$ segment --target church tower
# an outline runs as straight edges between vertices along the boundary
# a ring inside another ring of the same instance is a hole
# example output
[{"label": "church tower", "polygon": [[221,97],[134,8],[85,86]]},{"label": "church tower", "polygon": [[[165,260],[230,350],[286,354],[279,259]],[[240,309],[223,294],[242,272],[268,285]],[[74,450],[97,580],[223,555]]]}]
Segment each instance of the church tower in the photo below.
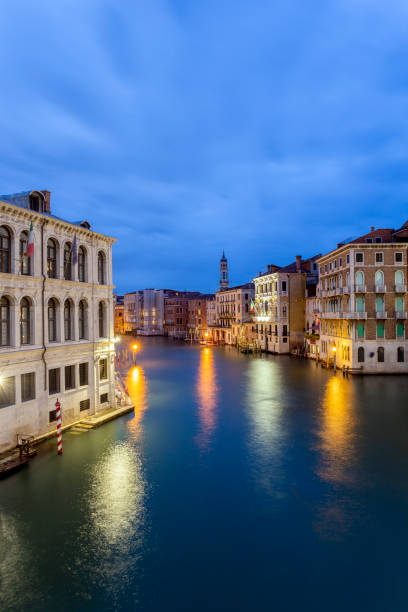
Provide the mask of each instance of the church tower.
[{"label": "church tower", "polygon": [[220,289],[224,289],[228,288],[229,284],[228,275],[228,263],[223,250],[223,253],[220,262]]}]

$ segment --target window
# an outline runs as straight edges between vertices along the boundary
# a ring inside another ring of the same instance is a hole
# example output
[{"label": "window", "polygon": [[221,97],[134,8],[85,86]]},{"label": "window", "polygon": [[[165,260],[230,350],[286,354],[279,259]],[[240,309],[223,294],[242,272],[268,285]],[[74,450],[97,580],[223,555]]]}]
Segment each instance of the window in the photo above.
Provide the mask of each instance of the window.
[{"label": "window", "polygon": [[357,337],[360,338],[364,338],[364,334],[365,328],[364,324],[360,323],[358,324],[357,325]]},{"label": "window", "polygon": [[36,394],[35,391],[35,372],[24,374],[21,375],[21,396],[22,402],[28,401],[34,399]]},{"label": "window", "polygon": [[106,328],[105,321],[106,309],[104,304],[103,302],[99,302],[98,311],[98,319],[99,337],[105,337],[105,331],[106,333],[105,326]]},{"label": "window", "polygon": [[402,263],[403,261],[403,253],[401,252],[396,252],[395,255],[395,263]]},{"label": "window", "polygon": [[80,409],[80,411],[88,410],[90,407],[90,399],[87,399],[80,401],[79,405]]},{"label": "window", "polygon": [[31,307],[29,299],[25,297],[21,300],[20,309],[20,338],[21,344],[31,344],[31,325],[30,321],[31,315]]},{"label": "window", "polygon": [[356,253],[356,257],[355,259],[356,263],[362,263],[364,262],[364,258],[363,253]]},{"label": "window", "polygon": [[377,296],[376,299],[376,312],[379,313],[383,313],[384,311],[384,297],[382,296]]},{"label": "window", "polygon": [[87,306],[85,301],[81,300],[79,303],[78,313],[79,325],[79,339],[86,339],[87,335]]},{"label": "window", "polygon": [[287,336],[287,325],[283,325],[282,330],[282,334],[283,336]]},{"label": "window", "polygon": [[364,312],[364,297],[363,299],[360,295],[359,297],[356,297],[356,312]]},{"label": "window", "polygon": [[29,208],[34,211],[38,212],[42,212],[42,204],[38,195],[30,195],[29,198]]},{"label": "window", "polygon": [[339,267],[342,267],[343,266],[343,262],[342,258],[339,258]]},{"label": "window", "polygon": [[10,300],[6,297],[2,297],[0,301],[0,346],[10,346]]},{"label": "window", "polygon": [[67,242],[64,246],[64,279],[67,280],[72,280],[72,246],[70,242]]},{"label": "window", "polygon": [[376,252],[375,255],[375,262],[378,263],[383,263],[383,253],[381,252]]},{"label": "window", "polygon": [[396,312],[400,312],[400,313],[404,312],[404,300],[402,296],[397,296],[395,299],[395,308]]},{"label": "window", "polygon": [[100,402],[101,404],[109,402],[108,401],[108,393],[104,393],[100,395]]},{"label": "window", "polygon": [[373,241],[373,239],[371,238],[366,238],[366,243],[372,243]]},{"label": "window", "polygon": [[282,292],[286,292],[287,290],[287,283],[286,281],[282,281],[281,288],[282,286]]},{"label": "window", "polygon": [[56,420],[56,410],[53,410],[49,412],[49,422],[55,422]]},{"label": "window", "polygon": [[15,377],[13,376],[11,377],[6,377],[2,379],[2,383],[0,387],[0,409],[15,404]]},{"label": "window", "polygon": [[82,386],[88,385],[88,363],[87,362],[79,364],[79,385]]},{"label": "window", "polygon": [[377,325],[377,338],[384,338],[384,324],[380,323],[378,324]]},{"label": "window", "polygon": [[47,273],[49,278],[57,278],[57,244],[54,239],[50,238],[47,243]]},{"label": "window", "polygon": [[82,245],[78,250],[78,278],[79,282],[86,282],[86,251],[85,249]]},{"label": "window", "polygon": [[375,239],[375,243],[382,243],[382,238],[380,237],[376,237]]},{"label": "window", "polygon": [[51,298],[48,303],[48,342],[57,342],[57,303],[55,299]]},{"label": "window", "polygon": [[73,330],[72,319],[73,309],[71,301],[67,298],[64,305],[64,337],[65,341],[73,339]]},{"label": "window", "polygon": [[360,287],[364,285],[364,273],[361,271],[357,271],[355,275],[355,282],[357,287]]},{"label": "window", "polygon": [[101,250],[98,254],[98,283],[103,285],[106,281],[105,276],[106,276],[105,271],[105,255]]},{"label": "window", "polygon": [[67,390],[76,388],[75,387],[75,365],[70,365],[65,367],[65,389]]},{"label": "window", "polygon": [[99,360],[99,376],[100,380],[106,380],[108,377],[108,373],[107,360],[106,358]]},{"label": "window", "polygon": [[402,347],[398,347],[397,350],[397,361],[401,363],[402,361],[403,363],[405,359],[404,356],[404,348]]},{"label": "window", "polygon": [[358,362],[361,363],[365,361],[365,352],[363,347],[359,347],[358,350]]},{"label": "window", "polygon": [[384,274],[382,270],[377,270],[375,274],[375,284],[378,286],[383,286],[384,284]]},{"label": "window", "polygon": [[378,347],[377,352],[377,359],[379,363],[383,363],[384,361],[384,348],[382,347]]},{"label": "window", "polygon": [[49,372],[49,395],[55,394],[60,392],[60,371],[59,367],[54,369],[50,369]]},{"label": "window", "polygon": [[395,273],[395,284],[398,285],[403,285],[404,283],[404,276],[402,270],[397,270]]},{"label": "window", "polygon": [[31,275],[31,258],[27,257],[28,241],[28,231],[23,231],[20,235],[20,240],[19,244],[20,250],[19,255],[20,253],[20,275]]},{"label": "window", "polygon": [[11,235],[9,230],[5,226],[1,226],[0,229],[0,272],[7,273],[11,273]]},{"label": "window", "polygon": [[405,334],[404,333],[404,324],[402,323],[398,323],[396,327],[396,334],[398,338],[404,338]]}]

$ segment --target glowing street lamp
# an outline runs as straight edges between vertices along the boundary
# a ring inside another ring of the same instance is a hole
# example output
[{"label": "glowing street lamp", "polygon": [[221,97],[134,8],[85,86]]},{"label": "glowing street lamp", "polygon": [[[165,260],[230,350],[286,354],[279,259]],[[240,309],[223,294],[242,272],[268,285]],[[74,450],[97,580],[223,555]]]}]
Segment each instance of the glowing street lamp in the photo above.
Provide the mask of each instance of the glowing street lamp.
[{"label": "glowing street lamp", "polygon": [[139,348],[137,344],[133,344],[132,346],[133,356],[133,361],[135,365],[136,363],[136,352],[138,349]]},{"label": "glowing street lamp", "polygon": [[334,345],[332,346],[333,358],[334,372],[336,372],[336,346]]}]

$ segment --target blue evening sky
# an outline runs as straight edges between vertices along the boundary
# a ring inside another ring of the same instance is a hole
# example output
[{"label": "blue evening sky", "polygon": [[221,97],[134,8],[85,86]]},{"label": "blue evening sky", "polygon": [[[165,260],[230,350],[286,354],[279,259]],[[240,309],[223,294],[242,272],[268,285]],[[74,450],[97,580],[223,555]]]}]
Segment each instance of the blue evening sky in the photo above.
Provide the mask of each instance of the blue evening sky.
[{"label": "blue evening sky", "polygon": [[247,282],[269,263],[286,264],[298,253],[307,256],[332,249],[340,239],[369,232],[369,227],[399,227],[408,217],[408,2],[402,0],[2,0],[0,12],[1,91],[0,100],[0,194],[35,188],[51,189],[53,213],[71,220],[87,218],[95,229],[119,238],[114,248],[114,276],[119,293],[148,286],[210,291],[217,287],[219,258],[224,248],[229,260],[231,283]]}]

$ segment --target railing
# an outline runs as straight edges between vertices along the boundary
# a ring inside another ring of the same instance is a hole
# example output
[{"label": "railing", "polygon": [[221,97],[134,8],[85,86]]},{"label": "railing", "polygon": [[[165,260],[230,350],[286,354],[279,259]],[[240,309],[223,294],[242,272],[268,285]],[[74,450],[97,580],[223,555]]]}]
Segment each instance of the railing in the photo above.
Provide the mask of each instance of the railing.
[{"label": "railing", "polygon": [[394,314],[395,318],[398,319],[406,319],[407,317],[407,312],[401,311],[395,311]]},{"label": "railing", "polygon": [[387,317],[387,312],[383,311],[381,312],[376,312],[376,319],[386,319]]},{"label": "railing", "polygon": [[355,285],[355,287],[354,288],[356,293],[366,293],[367,289],[366,290],[366,285]]},{"label": "railing", "polygon": [[367,313],[365,312],[327,312],[325,313],[321,313],[321,318],[324,319],[367,319]]},{"label": "railing", "polygon": [[396,293],[405,293],[406,291],[406,285],[404,284],[399,284],[394,286],[394,289]]},{"label": "railing", "polygon": [[386,293],[386,286],[384,285],[377,285],[376,283],[375,288],[375,292],[378,293]]}]

